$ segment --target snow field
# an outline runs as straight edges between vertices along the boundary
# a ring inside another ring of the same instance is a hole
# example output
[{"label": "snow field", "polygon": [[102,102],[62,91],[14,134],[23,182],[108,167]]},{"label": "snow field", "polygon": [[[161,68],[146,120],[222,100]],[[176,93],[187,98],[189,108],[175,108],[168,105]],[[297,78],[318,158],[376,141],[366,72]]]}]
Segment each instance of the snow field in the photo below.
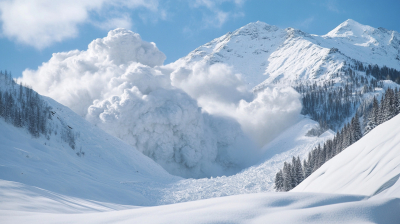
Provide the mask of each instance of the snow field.
[{"label": "snow field", "polygon": [[283,132],[283,133],[263,148],[264,152],[258,163],[232,176],[223,176],[214,178],[192,179],[185,179],[172,183],[161,189],[162,194],[159,204],[166,204],[175,203],[233,195],[266,192],[273,192],[275,174],[282,168],[284,161],[290,161],[293,155],[298,155],[304,159],[308,152],[319,144],[323,144],[328,139],[333,138],[333,134],[330,130],[318,137],[306,137],[305,135],[309,130],[317,125],[318,123],[307,118],[302,118],[297,124]]},{"label": "snow field", "polygon": [[400,151],[398,150],[400,143],[400,117],[399,115],[378,126],[362,138],[326,163],[295,188],[291,191],[296,192],[314,192],[329,193],[356,194],[372,196],[381,192],[394,185],[395,189],[385,191],[386,196],[390,191],[394,196],[399,195],[397,184],[395,184],[400,175]]},{"label": "snow field", "polygon": [[[12,182],[0,181],[0,187],[2,191],[7,190],[7,194],[26,199],[23,206],[13,196],[7,203],[0,205],[0,216],[3,223],[263,223],[267,222],[272,223],[385,223],[390,224],[400,219],[400,214],[396,211],[400,210],[400,199],[388,198],[372,200],[362,196],[307,193],[270,193],[248,194],[202,200],[190,202],[159,206],[147,207],[133,207],[102,203],[67,197],[38,189],[34,189]],[[1,194],[0,197],[3,202],[7,195]]]}]

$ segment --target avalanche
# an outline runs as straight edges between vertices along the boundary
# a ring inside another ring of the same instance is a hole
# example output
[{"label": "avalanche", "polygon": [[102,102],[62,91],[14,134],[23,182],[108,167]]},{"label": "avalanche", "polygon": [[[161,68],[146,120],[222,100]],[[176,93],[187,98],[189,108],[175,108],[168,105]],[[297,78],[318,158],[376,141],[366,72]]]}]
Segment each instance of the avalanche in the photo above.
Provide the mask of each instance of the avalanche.
[{"label": "avalanche", "polygon": [[30,85],[41,94],[51,97],[69,107],[95,125],[132,146],[158,163],[171,174],[195,178],[226,175],[231,175],[255,163],[260,155],[260,148],[296,122],[301,109],[300,95],[290,87],[271,87],[257,93],[250,92],[238,74],[234,74],[226,65],[200,66],[193,70],[172,70],[162,65],[165,58],[164,54],[158,50],[155,44],[143,41],[138,34],[124,29],[116,29],[108,33],[107,37],[92,41],[86,51],[74,51],[58,53],[36,70],[25,70],[20,81]]}]

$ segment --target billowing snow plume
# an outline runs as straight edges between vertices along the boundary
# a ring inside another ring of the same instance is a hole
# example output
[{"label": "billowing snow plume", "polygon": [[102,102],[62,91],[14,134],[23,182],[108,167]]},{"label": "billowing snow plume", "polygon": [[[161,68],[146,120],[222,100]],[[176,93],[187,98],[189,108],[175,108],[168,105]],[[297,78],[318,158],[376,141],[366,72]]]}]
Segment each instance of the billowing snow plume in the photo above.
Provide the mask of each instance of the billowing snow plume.
[{"label": "billowing snow plume", "polygon": [[286,128],[294,123],[301,108],[299,97],[293,90],[273,88],[254,94],[248,90],[240,75],[233,72],[231,68],[221,64],[208,66],[201,64],[191,68],[174,68],[162,66],[165,56],[154,44],[142,41],[138,34],[122,29],[117,29],[109,32],[107,37],[93,41],[86,51],[73,51],[53,54],[52,58],[35,71],[25,70],[20,81],[33,86],[37,92],[51,97],[62,103],[104,130],[130,144],[160,164],[171,173],[186,177],[197,177],[233,174],[243,168],[252,164],[259,155],[256,145],[261,146]]},{"label": "billowing snow plume", "polygon": [[97,100],[89,109],[87,119],[117,137],[122,139],[135,147],[146,155],[152,158],[171,173],[187,177],[197,177],[215,175],[220,175],[228,173],[232,174],[249,165],[255,152],[255,148],[252,143],[242,132],[238,123],[232,119],[220,118],[206,114],[198,107],[197,102],[181,90],[174,88],[165,80],[166,76],[151,74],[152,69],[145,67],[139,68],[135,67],[133,71],[129,71],[119,78],[115,78],[113,82],[119,83],[123,93],[101,101]]},{"label": "billowing snow plume", "polygon": [[249,103],[242,99],[236,109],[234,116],[242,126],[243,130],[254,139],[256,140],[260,147],[271,141],[287,128],[293,125],[298,121],[302,106],[300,102],[300,95],[293,89],[289,87],[283,88],[274,87],[265,89],[261,92],[257,93],[255,99]]},{"label": "billowing snow plume", "polygon": [[117,29],[109,32],[107,37],[95,40],[90,43],[87,51],[80,51],[76,50],[72,51],[53,54],[52,58],[41,66],[36,71],[28,70],[24,71],[21,81],[30,85],[41,94],[49,96],[66,105],[79,114],[83,116],[87,114],[87,108],[97,99],[102,99],[114,93],[114,89],[118,87],[113,80],[125,73],[130,64],[133,66],[138,63],[152,67],[158,65],[162,65],[166,57],[162,52],[158,50],[154,43],[149,43],[141,40],[140,35],[124,29]]},{"label": "billowing snow plume", "polygon": [[224,64],[214,64],[209,66],[204,63],[200,62],[194,64],[193,68],[180,68],[175,70],[171,75],[172,84],[186,91],[189,95],[198,100],[199,105],[211,114],[216,114],[231,117],[238,121],[245,132],[255,140],[259,147],[261,147],[270,141],[284,130],[295,123],[301,110],[300,96],[293,88],[269,87],[264,89],[254,94],[248,90],[240,74],[234,73],[232,68]]}]

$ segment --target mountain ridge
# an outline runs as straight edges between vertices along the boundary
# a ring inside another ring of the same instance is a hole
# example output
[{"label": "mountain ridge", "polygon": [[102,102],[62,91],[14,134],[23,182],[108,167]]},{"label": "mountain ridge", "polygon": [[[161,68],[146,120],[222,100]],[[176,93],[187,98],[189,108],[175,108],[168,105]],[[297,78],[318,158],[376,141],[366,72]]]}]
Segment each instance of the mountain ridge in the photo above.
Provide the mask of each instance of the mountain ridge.
[{"label": "mountain ridge", "polygon": [[[260,21],[248,24],[211,41],[197,48],[186,56],[170,64],[171,66],[188,67],[197,62],[203,61],[209,64],[224,63],[234,67],[236,71],[243,75],[250,88],[253,88],[262,82],[271,84],[279,80],[285,80],[286,85],[289,81],[303,80],[319,76],[317,71],[326,70],[325,74],[333,74],[353,59],[361,62],[365,65],[372,65],[385,66],[400,70],[400,33],[382,28],[374,28],[349,19],[339,25],[331,31],[324,35],[309,34],[300,30],[292,28],[283,29]],[[336,55],[337,59],[333,59],[329,56]],[[247,63],[242,62],[245,57]]]}]

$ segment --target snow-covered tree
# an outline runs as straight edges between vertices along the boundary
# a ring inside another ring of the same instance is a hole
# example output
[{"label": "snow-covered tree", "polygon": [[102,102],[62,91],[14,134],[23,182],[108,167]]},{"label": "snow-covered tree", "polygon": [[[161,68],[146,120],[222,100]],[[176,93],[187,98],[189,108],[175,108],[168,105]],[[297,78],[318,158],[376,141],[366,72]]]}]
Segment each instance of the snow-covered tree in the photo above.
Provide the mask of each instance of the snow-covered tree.
[{"label": "snow-covered tree", "polygon": [[360,126],[358,114],[356,113],[355,117],[352,119],[351,124],[351,129],[353,130],[351,130],[353,138],[352,137],[353,143],[357,141],[362,138],[361,128]]},{"label": "snow-covered tree", "polygon": [[275,177],[275,184],[274,189],[275,187],[276,191],[283,191],[284,187],[284,182],[283,173],[281,169],[279,172],[278,171]]}]

